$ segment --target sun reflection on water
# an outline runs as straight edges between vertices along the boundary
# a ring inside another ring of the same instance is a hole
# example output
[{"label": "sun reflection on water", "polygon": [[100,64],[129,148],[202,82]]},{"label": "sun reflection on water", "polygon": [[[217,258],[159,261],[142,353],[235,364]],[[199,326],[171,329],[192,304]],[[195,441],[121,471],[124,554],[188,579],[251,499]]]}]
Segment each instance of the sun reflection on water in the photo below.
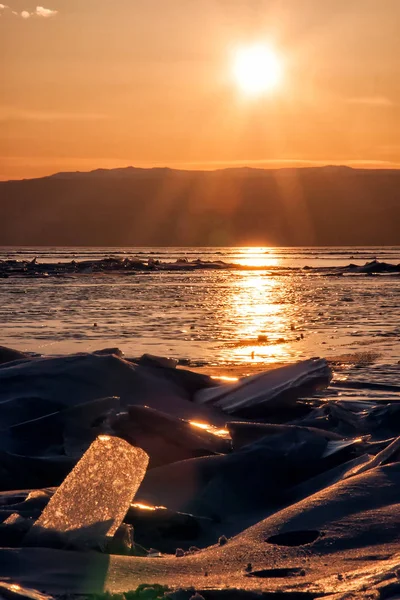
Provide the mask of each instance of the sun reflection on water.
[{"label": "sun reflection on water", "polygon": [[279,266],[280,260],[272,252],[270,255],[270,249],[265,247],[261,247],[255,248],[250,247],[241,249],[241,254],[244,254],[245,256],[237,261],[238,264],[245,267],[266,267],[264,268]]},{"label": "sun reflection on water", "polygon": [[243,362],[246,358],[250,362],[263,363],[283,362],[291,356],[291,324],[287,305],[284,301],[285,297],[282,280],[263,273],[247,272],[233,283],[224,303],[223,308],[228,318],[236,324],[236,340],[227,344],[225,348],[231,362]]}]

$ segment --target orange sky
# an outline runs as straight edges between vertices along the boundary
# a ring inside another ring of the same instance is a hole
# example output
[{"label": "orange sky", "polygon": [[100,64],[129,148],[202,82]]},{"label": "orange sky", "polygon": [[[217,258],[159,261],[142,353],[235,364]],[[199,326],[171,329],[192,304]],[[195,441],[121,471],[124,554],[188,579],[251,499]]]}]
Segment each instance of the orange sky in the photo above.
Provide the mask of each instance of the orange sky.
[{"label": "orange sky", "polygon": [[[130,165],[212,169],[236,165],[275,166],[335,163],[379,167],[400,166],[400,0],[44,0],[44,8],[29,0],[6,0],[0,7],[1,96],[0,101],[0,179],[35,177],[61,170],[86,170]],[[261,41],[272,45],[284,60],[283,84],[270,94],[256,99],[243,96],[232,78],[232,57],[236,48]]]}]

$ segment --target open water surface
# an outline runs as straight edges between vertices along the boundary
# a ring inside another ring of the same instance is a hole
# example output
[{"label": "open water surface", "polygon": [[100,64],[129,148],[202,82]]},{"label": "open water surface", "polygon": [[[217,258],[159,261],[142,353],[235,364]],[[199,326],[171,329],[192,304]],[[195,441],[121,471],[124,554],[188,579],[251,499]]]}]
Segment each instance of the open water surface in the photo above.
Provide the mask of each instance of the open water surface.
[{"label": "open water surface", "polygon": [[362,265],[374,259],[395,264],[400,264],[400,247],[369,248],[342,248],[0,248],[0,260],[33,260],[48,263],[99,259],[107,256],[136,257],[143,261],[150,259],[171,263],[184,260],[222,261],[237,264],[239,269],[200,269],[192,272],[168,270],[130,273],[86,273],[53,278],[18,278],[0,279],[0,344],[21,350],[50,354],[90,351],[116,345],[129,356],[138,356],[145,352],[188,360],[194,366],[233,367],[243,368],[289,362],[314,356],[335,358],[337,377],[363,377],[376,382],[398,384],[400,372],[400,276],[393,275],[329,277],[329,268],[351,264]]}]

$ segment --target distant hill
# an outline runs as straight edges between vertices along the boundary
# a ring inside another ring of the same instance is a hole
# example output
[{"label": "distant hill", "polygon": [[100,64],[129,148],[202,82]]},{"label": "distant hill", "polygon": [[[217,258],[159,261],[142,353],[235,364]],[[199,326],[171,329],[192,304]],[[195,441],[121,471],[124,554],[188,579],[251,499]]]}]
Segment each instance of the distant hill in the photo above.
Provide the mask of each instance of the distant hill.
[{"label": "distant hill", "polygon": [[181,171],[164,168],[150,169],[129,168],[110,170],[98,170],[88,173],[60,173],[40,179],[0,182],[0,245],[174,245],[243,245],[250,244],[283,245],[400,245],[400,170],[368,170],[326,166],[321,168],[297,168],[270,170],[243,168],[212,171]]}]

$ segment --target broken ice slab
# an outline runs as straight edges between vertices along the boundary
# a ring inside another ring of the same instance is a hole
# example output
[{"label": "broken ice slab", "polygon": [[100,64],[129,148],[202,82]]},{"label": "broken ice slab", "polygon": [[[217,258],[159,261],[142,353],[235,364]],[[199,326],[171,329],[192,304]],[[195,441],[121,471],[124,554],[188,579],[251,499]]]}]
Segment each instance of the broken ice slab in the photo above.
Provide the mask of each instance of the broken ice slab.
[{"label": "broken ice slab", "polygon": [[32,358],[28,354],[8,347],[0,346],[0,365],[7,364],[19,360],[27,359]]},{"label": "broken ice slab", "polygon": [[124,521],[132,525],[135,533],[135,546],[139,545],[148,548],[157,548],[161,553],[175,554],[176,548],[181,547],[187,550],[194,545],[203,547],[205,539],[207,544],[215,542],[215,524],[211,518],[201,517],[186,513],[172,511],[164,507],[135,502],[130,507]]},{"label": "broken ice slab", "polygon": [[[8,451],[19,455],[36,456],[43,456],[56,453],[56,449],[61,449],[61,454],[71,455],[67,448],[72,444],[68,439],[80,436],[84,439],[85,451],[98,435],[110,432],[107,428],[107,417],[114,412],[118,411],[120,407],[120,401],[118,397],[108,397],[93,400],[36,418],[20,422],[5,431],[1,430],[1,447]],[[79,447],[73,456],[80,457],[83,453]]]},{"label": "broken ice slab", "polygon": [[232,440],[233,447],[235,451],[247,445],[251,444],[264,437],[297,431],[300,433],[306,431],[313,433],[327,440],[342,440],[344,436],[321,428],[309,427],[299,425],[287,424],[266,423],[243,421],[232,421],[227,423],[226,427]]},{"label": "broken ice slab", "polygon": [[14,454],[0,449],[0,490],[4,491],[17,488],[21,489],[47,487],[60,484],[77,462],[76,458],[71,457],[60,454],[45,456],[30,456]]},{"label": "broken ice slab", "polygon": [[138,361],[137,360],[138,364],[146,366],[164,368],[175,368],[178,364],[178,360],[170,358],[158,356],[146,353],[142,355]]},{"label": "broken ice slab", "polygon": [[398,461],[400,450],[400,435],[382,450],[364,464],[357,466],[345,476],[349,477],[363,473],[381,465],[390,462],[394,463]]},{"label": "broken ice slab", "polygon": [[56,492],[26,537],[25,544],[42,546],[99,548],[104,549],[121,524],[133,498],[142,481],[148,465],[148,455],[141,449],[132,446],[120,438],[102,435],[93,443]]},{"label": "broken ice slab", "polygon": [[0,547],[17,547],[21,546],[22,541],[33,524],[33,519],[28,519],[21,516],[17,513],[11,513],[0,525]]},{"label": "broken ice slab", "polygon": [[240,379],[237,383],[202,389],[195,394],[194,402],[201,404],[210,404],[230,414],[241,415],[245,417],[262,416],[268,412],[268,408],[275,409],[279,406],[293,404],[302,395],[312,392],[320,386],[328,385],[332,376],[332,372],[325,359],[309,359],[290,365],[278,368],[252,376]]},{"label": "broken ice slab", "polygon": [[146,406],[128,406],[128,413],[120,413],[117,417],[110,421],[111,427],[115,434],[131,443],[144,449],[150,455],[150,468],[194,457],[229,452],[231,448],[230,440],[220,436],[221,428],[199,422],[185,420]]},{"label": "broken ice slab", "polygon": [[26,588],[21,586],[17,584],[5,582],[0,582],[0,596],[1,600],[53,600],[53,596],[46,595],[36,590]]}]

